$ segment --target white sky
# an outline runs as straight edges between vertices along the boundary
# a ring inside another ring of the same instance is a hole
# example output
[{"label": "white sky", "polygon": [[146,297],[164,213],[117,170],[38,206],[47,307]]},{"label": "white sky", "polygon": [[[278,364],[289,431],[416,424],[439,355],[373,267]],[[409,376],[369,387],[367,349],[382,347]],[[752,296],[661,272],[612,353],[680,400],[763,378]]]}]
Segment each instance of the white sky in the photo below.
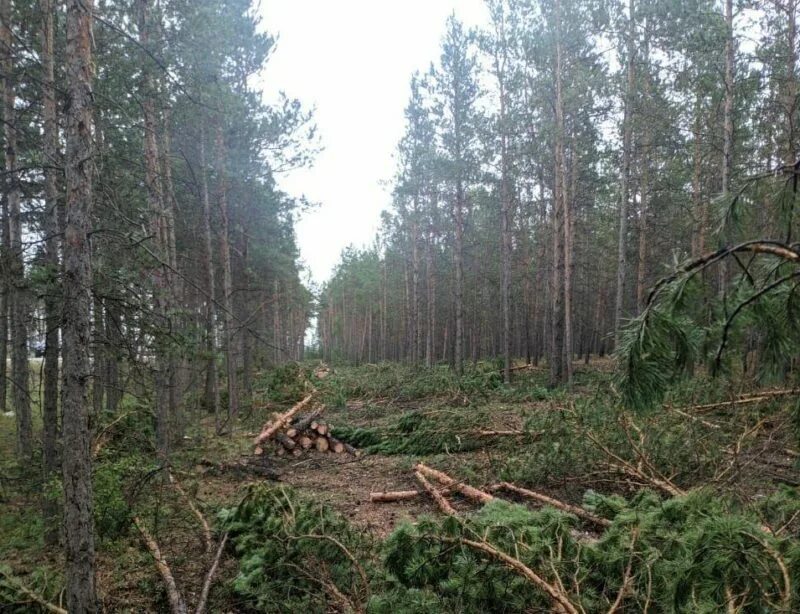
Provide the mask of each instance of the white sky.
[{"label": "white sky", "polygon": [[438,60],[439,47],[447,16],[453,12],[469,26],[485,22],[487,15],[483,0],[262,0],[260,9],[265,29],[279,36],[278,46],[264,73],[262,87],[268,99],[281,90],[301,100],[306,107],[316,106],[315,116],[324,149],[312,168],[295,171],[279,177],[280,186],[290,195],[304,195],[321,206],[304,216],[296,227],[301,253],[315,283],[324,281],[338,261],[341,250],[351,243],[360,246],[371,244],[379,225],[380,212],[389,207],[389,189],[383,185],[392,178],[394,170],[394,150],[404,130],[404,110],[409,94],[409,82],[413,70],[426,70],[431,61]]}]

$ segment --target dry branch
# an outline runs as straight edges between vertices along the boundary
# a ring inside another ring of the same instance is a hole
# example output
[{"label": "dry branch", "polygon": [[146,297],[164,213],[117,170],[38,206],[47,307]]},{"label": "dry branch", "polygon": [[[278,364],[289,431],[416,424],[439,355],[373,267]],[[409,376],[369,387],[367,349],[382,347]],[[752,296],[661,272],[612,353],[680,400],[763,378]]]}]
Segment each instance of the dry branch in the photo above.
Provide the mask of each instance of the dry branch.
[{"label": "dry branch", "polygon": [[44,609],[55,614],[68,614],[67,610],[49,602],[41,596],[30,589],[13,576],[6,572],[0,566],[0,572],[6,579],[6,583],[14,590],[24,595],[32,601],[36,603]]},{"label": "dry branch", "polygon": [[800,394],[800,390],[796,389],[786,389],[767,391],[749,395],[744,395],[733,400],[683,407],[676,409],[686,412],[704,413],[723,408],[742,405],[758,403],[781,397]]},{"label": "dry branch", "polygon": [[170,604],[170,608],[173,614],[187,614],[187,606],[182,596],[178,590],[174,577],[165,559],[162,554],[158,544],[154,538],[148,531],[141,520],[134,515],[133,521],[140,533],[143,541],[154,559],[157,568],[161,576],[165,586]]},{"label": "dry branch", "polygon": [[228,533],[226,532],[221,539],[214,559],[205,579],[202,589],[200,598],[194,614],[204,614],[207,601],[211,586],[215,575],[228,538]]},{"label": "dry branch", "polygon": [[315,392],[311,392],[306,397],[296,404],[287,412],[279,416],[272,422],[264,426],[261,432],[254,441],[254,444],[257,445],[270,438],[288,423],[293,416],[309,405],[314,397]]},{"label": "dry branch", "polygon": [[537,492],[516,486],[508,482],[502,482],[491,487],[491,490],[505,490],[512,492],[525,498],[533,499],[543,504],[556,508],[584,519],[600,527],[604,528],[610,526],[612,522],[607,519],[597,516],[579,507],[571,505]]},{"label": "dry branch", "polygon": [[415,467],[415,470],[427,477],[431,477],[452,490],[456,490],[468,498],[480,503],[487,503],[495,499],[493,496],[485,492],[471,486],[458,482],[446,474],[442,472],[429,467],[419,462]]},{"label": "dry branch", "polygon": [[212,546],[212,534],[210,526],[201,511],[195,506],[193,501],[181,486],[179,482],[174,477],[171,472],[167,471],[168,478],[171,484],[186,502],[192,512],[197,518],[201,525],[203,530],[203,535],[206,553],[210,551]]}]

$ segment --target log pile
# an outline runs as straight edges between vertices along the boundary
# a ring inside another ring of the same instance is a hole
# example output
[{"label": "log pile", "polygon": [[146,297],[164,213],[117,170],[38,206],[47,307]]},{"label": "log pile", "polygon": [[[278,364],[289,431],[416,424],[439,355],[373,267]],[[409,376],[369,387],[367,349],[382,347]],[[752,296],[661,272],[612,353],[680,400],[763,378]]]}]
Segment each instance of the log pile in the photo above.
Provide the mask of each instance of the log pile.
[{"label": "log pile", "polygon": [[255,451],[256,455],[262,455],[264,451],[263,444],[268,441],[274,442],[274,453],[278,456],[284,456],[289,455],[298,457],[308,450],[338,454],[347,453],[357,457],[358,452],[354,447],[337,439],[332,435],[330,426],[321,416],[324,410],[324,406],[320,406],[306,413],[298,413],[302,410],[312,406],[313,393],[306,397],[284,414],[274,416],[272,421],[265,426],[255,441],[256,447]]}]

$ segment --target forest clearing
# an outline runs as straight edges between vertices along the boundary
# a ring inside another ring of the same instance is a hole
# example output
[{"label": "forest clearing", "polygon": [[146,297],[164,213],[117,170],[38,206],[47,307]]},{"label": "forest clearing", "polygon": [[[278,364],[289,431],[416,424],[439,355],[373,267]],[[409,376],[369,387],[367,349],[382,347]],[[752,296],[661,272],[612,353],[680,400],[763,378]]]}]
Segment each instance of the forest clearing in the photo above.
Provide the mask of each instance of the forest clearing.
[{"label": "forest clearing", "polygon": [[800,62],[797,0],[386,0],[0,0],[0,583],[0,613],[96,614],[100,612],[384,614],[593,613],[800,613]]},{"label": "forest clearing", "polygon": [[[165,470],[145,450],[151,436],[147,408],[131,402],[98,431],[93,447],[96,492],[101,493],[95,512],[101,554],[98,559],[98,594],[101,607],[110,611],[177,611],[166,595],[164,580],[136,528],[141,522],[154,537],[182,600],[192,609],[198,604],[211,563],[220,557],[205,611],[400,611],[404,612],[557,611],[556,600],[526,575],[533,571],[554,588],[566,611],[717,611],[727,607],[749,611],[793,611],[796,603],[797,534],[800,529],[800,508],[795,391],[734,386],[722,392],[705,377],[671,394],[660,411],[643,414],[626,413],[607,401],[613,384],[610,360],[576,364],[573,392],[547,390],[547,372],[541,368],[516,369],[512,388],[503,385],[497,362],[471,366],[460,382],[445,365],[426,372],[391,364],[320,369],[320,363],[310,362],[257,376],[254,409],[232,436],[216,437],[212,417],[201,417]],[[35,602],[21,587],[53,605],[60,600],[58,558],[40,543],[41,518],[28,512],[38,496],[4,471],[1,550],[4,563],[4,594],[32,607]],[[357,455],[312,447],[297,455],[283,454],[283,443],[272,438],[253,443],[261,430],[307,398],[311,385],[317,398],[296,414],[296,421],[312,414],[329,426],[334,437],[357,447]],[[6,417],[1,438],[5,459],[13,456],[13,427]],[[512,557],[525,573],[498,558],[495,549]]]}]

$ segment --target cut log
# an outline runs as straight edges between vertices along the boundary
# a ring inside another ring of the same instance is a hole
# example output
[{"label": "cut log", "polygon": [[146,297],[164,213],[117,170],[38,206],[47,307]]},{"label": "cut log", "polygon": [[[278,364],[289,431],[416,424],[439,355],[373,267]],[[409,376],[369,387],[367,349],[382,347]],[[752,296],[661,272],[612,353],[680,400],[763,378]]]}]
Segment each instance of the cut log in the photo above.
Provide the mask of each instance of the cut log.
[{"label": "cut log", "polygon": [[310,424],[317,419],[324,409],[324,405],[309,413],[302,416],[298,416],[291,422],[291,427],[297,430],[298,433],[302,433],[309,428]]},{"label": "cut log", "polygon": [[328,437],[329,447],[332,452],[338,454],[345,452],[345,448],[344,443],[332,437]]},{"label": "cut log", "polygon": [[414,469],[427,477],[430,477],[453,490],[458,491],[466,497],[480,503],[487,503],[495,499],[492,495],[466,484],[458,482],[446,474],[442,472],[429,467],[419,462]]},{"label": "cut log", "polygon": [[406,491],[388,491],[370,492],[370,502],[374,503],[393,502],[408,500],[413,499],[423,494],[423,491],[415,490],[410,490]]},{"label": "cut log", "polygon": [[491,487],[491,490],[506,490],[526,498],[535,500],[543,504],[556,508],[584,519],[598,526],[605,528],[611,525],[611,521],[593,514],[579,507],[568,504],[552,498],[546,495],[534,491],[519,487],[507,482],[502,482]]},{"label": "cut log", "polygon": [[279,446],[276,450],[276,455],[280,457],[284,456],[286,454],[286,450],[283,446]]},{"label": "cut log", "polygon": [[296,442],[290,437],[283,433],[279,432],[275,434],[275,438],[282,446],[288,450],[293,450],[296,446]]},{"label": "cut log", "polygon": [[254,444],[257,445],[266,440],[272,437],[285,425],[290,421],[292,417],[310,404],[314,397],[314,391],[299,402],[293,406],[290,410],[280,416],[271,423],[264,426],[261,432],[255,439]]},{"label": "cut log", "polygon": [[323,422],[321,422],[317,424],[316,429],[315,429],[318,434],[324,436],[329,432],[329,428],[327,424]]},{"label": "cut log", "polygon": [[301,448],[305,450],[310,449],[315,442],[309,437],[304,435],[297,440]]},{"label": "cut log", "polygon": [[295,438],[298,434],[298,433],[297,429],[292,427],[286,430],[286,435],[291,438]]},{"label": "cut log", "polygon": [[296,457],[300,457],[302,454],[302,449],[297,447],[291,451],[292,456]]},{"label": "cut log", "polygon": [[328,440],[324,437],[318,437],[315,442],[316,449],[320,452],[327,452],[329,449],[329,444]]},{"label": "cut log", "polygon": [[419,471],[415,471],[415,476],[425,490],[434,500],[439,508],[445,515],[456,516],[457,512],[442,494],[436,490],[426,478]]}]

